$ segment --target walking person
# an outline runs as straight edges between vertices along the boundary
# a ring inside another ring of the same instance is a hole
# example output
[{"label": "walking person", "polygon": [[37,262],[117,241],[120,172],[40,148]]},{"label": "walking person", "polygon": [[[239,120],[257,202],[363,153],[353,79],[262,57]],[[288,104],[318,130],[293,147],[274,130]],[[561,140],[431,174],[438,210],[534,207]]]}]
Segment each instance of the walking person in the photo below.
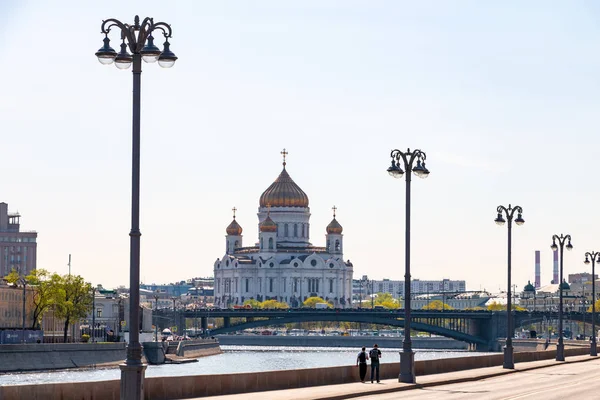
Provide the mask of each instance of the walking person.
[{"label": "walking person", "polygon": [[357,359],[357,365],[359,368],[359,373],[361,382],[364,383],[367,370],[367,361],[369,358],[368,354],[366,352],[366,348],[362,346],[362,351],[358,354]]},{"label": "walking person", "polygon": [[369,353],[369,357],[371,360],[371,383],[373,383],[374,379],[375,376],[377,383],[380,383],[380,378],[379,373],[380,369],[380,365],[379,361],[382,356],[382,352],[378,349],[378,345],[374,343],[373,349],[371,349]]}]

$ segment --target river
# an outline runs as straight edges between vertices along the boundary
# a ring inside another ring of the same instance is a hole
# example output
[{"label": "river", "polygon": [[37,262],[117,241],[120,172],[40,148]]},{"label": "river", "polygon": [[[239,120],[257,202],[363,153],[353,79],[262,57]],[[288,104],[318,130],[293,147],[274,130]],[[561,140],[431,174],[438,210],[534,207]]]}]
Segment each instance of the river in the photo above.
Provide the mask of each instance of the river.
[{"label": "river", "polygon": [[[359,349],[341,348],[303,347],[243,346],[222,346],[223,354],[200,358],[199,362],[178,365],[168,364],[148,367],[145,377],[222,374],[276,370],[342,366],[355,364]],[[91,381],[112,380],[120,378],[120,371],[118,367],[105,368],[51,371],[43,372],[0,374],[0,385],[12,385]],[[465,351],[421,350],[416,349],[416,360],[436,359],[479,355],[488,353],[469,352]],[[399,349],[393,348],[380,348],[382,352],[381,363],[388,363],[399,362]]]}]

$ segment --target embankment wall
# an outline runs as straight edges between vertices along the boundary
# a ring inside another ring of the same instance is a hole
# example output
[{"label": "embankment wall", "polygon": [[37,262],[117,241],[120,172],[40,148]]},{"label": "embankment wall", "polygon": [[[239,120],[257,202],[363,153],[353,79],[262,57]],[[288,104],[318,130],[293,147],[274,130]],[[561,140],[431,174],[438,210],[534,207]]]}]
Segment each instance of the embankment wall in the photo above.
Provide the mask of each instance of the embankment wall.
[{"label": "embankment wall", "polygon": [[47,344],[42,343],[38,344],[14,344],[0,345],[0,372],[17,372],[22,371],[45,370],[85,367],[89,367],[101,364],[114,363],[125,360],[126,356],[126,343],[57,343]]},{"label": "embankment wall", "polygon": [[[271,371],[266,372],[214,375],[184,376],[146,378],[144,383],[145,389],[144,398],[150,400],[169,400],[283,389],[287,389],[311,386],[338,384],[358,381],[358,369],[354,366],[293,370]],[[120,384],[119,379],[110,381],[11,386],[0,386],[0,399],[7,400],[27,399],[32,400],[119,400]],[[422,361],[416,361],[416,375],[424,375],[503,365],[503,354],[490,354],[486,355]],[[555,345],[552,350],[515,353],[515,362],[519,363],[554,358],[556,354]],[[381,379],[396,379],[399,371],[399,363],[381,364]],[[588,354],[589,349],[583,347],[565,348],[565,356],[571,356]]]}]

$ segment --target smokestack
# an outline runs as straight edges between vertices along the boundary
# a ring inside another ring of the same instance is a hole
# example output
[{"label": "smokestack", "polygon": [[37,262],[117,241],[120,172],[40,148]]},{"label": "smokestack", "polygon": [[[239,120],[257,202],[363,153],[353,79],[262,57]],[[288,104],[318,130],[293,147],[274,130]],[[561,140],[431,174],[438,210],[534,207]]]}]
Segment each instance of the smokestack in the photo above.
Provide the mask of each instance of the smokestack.
[{"label": "smokestack", "polygon": [[539,251],[535,251],[535,286],[536,290],[540,288],[541,286],[541,281],[540,260],[540,251],[538,250]]},{"label": "smokestack", "polygon": [[553,278],[552,283],[554,284],[558,284],[559,282],[559,275],[558,256],[558,249],[557,251],[553,251]]}]

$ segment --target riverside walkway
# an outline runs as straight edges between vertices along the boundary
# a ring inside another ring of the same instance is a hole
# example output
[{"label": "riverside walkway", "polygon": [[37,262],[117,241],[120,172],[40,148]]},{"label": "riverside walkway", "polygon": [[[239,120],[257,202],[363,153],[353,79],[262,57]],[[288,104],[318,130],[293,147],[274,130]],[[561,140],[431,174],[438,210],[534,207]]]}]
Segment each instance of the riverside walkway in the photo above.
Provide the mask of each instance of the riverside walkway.
[{"label": "riverside walkway", "polygon": [[400,391],[403,399],[439,398],[439,396],[452,394],[452,399],[505,399],[509,398],[520,399],[533,399],[542,397],[546,399],[563,399],[570,396],[576,390],[580,398],[594,398],[600,390],[600,382],[597,378],[600,373],[600,358],[583,355],[568,358],[566,362],[558,363],[554,360],[543,360],[517,364],[514,370],[507,370],[499,366],[430,375],[417,376],[417,384],[408,384],[400,383],[395,379],[382,380],[380,384],[360,383],[352,383],[230,395],[207,397],[201,399],[222,400],[263,400],[276,399],[297,400],[339,400],[352,398],[363,399],[395,399],[400,397]]}]

